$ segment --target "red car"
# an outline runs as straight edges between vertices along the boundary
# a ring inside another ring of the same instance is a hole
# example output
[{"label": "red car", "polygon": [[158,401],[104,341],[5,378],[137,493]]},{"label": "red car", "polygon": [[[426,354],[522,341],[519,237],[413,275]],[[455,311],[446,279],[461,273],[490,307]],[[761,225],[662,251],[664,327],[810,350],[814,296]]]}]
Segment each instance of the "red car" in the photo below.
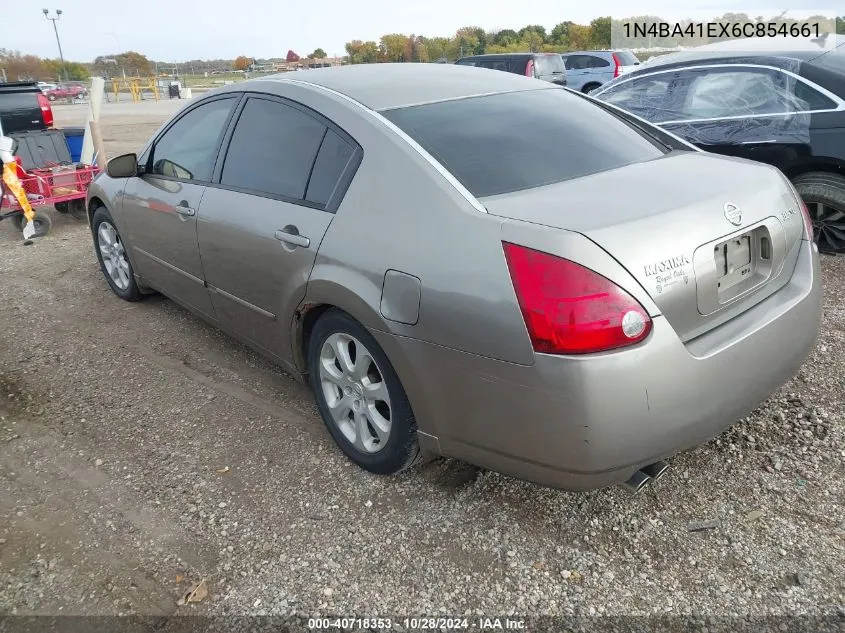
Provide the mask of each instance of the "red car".
[{"label": "red car", "polygon": [[87,92],[84,86],[71,84],[66,84],[64,85],[60,85],[55,88],[44,91],[45,96],[51,101],[55,101],[58,99],[75,99],[84,96]]}]

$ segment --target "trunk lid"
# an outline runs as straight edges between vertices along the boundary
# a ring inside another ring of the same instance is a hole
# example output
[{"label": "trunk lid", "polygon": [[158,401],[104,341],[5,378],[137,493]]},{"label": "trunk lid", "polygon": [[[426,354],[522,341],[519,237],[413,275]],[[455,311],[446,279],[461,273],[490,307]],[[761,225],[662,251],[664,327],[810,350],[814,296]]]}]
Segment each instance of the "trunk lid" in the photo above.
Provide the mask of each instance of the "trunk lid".
[{"label": "trunk lid", "polygon": [[682,340],[687,341],[723,323],[756,304],[784,285],[792,274],[804,228],[801,206],[787,182],[776,169],[752,162],[697,152],[676,152],[662,158],[551,185],[480,199],[490,214],[578,232],[595,242],[628,270],[650,296]]}]

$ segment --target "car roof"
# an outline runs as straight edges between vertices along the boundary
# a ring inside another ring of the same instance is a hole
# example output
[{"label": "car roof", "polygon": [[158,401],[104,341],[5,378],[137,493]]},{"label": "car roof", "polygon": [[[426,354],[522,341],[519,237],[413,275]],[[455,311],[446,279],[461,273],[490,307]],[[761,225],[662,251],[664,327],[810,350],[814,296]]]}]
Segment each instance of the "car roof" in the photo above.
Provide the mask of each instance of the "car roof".
[{"label": "car roof", "polygon": [[242,89],[248,87],[250,83],[268,81],[305,83],[323,87],[342,94],[374,110],[383,110],[414,105],[490,94],[530,90],[549,89],[548,84],[529,77],[494,70],[449,64],[403,63],[376,63],[307,70],[278,74],[237,84]]}]

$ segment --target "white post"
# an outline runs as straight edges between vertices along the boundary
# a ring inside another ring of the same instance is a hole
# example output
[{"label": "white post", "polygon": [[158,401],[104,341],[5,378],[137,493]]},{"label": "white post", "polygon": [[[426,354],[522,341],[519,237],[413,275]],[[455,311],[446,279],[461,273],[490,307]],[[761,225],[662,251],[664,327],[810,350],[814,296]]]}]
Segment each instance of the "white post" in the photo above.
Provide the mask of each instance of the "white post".
[{"label": "white post", "polygon": [[98,122],[100,117],[100,111],[104,93],[104,80],[100,77],[93,77],[89,99],[89,111],[83,140],[83,144],[81,154],[81,162],[85,164],[92,164],[95,151],[95,146],[92,135],[90,123],[92,121]]}]

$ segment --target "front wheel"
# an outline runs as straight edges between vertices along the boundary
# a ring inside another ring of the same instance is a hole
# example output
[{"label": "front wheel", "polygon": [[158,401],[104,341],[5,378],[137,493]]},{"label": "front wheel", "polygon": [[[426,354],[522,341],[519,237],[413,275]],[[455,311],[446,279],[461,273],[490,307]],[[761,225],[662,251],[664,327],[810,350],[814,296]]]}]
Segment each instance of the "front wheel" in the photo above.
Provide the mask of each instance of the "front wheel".
[{"label": "front wheel", "polygon": [[143,296],[135,280],[132,266],[128,258],[123,241],[110,214],[104,207],[99,207],[94,213],[92,227],[96,254],[102,271],[110,287],[115,294],[126,301],[139,301]]},{"label": "front wheel", "polygon": [[845,253],[845,178],[835,174],[820,172],[813,172],[797,176],[792,182],[808,208],[813,224],[814,239],[818,245],[820,251],[832,253]]},{"label": "front wheel", "polygon": [[331,310],[319,318],[309,338],[308,355],[308,369],[319,412],[330,434],[346,456],[363,469],[378,474],[394,474],[411,466],[419,456],[415,420],[407,397],[397,375],[386,356],[370,333],[354,319],[339,310]]}]

